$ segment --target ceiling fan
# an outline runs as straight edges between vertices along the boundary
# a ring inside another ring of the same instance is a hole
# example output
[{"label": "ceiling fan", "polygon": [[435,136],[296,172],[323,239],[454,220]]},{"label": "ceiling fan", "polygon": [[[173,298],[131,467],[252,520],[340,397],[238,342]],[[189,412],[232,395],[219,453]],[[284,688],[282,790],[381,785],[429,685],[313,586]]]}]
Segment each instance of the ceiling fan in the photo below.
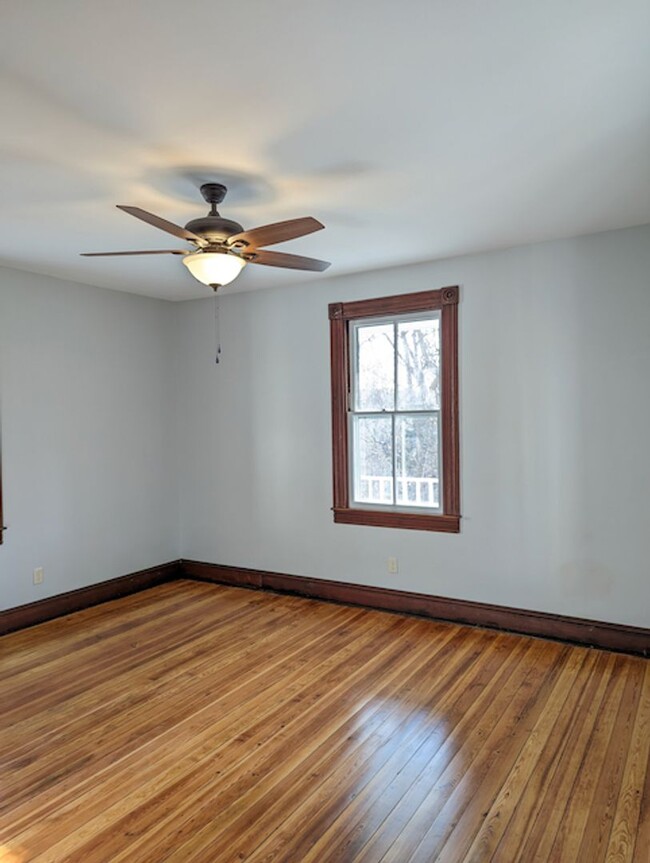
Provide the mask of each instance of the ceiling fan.
[{"label": "ceiling fan", "polygon": [[176,249],[81,253],[84,257],[165,254],[182,255],[184,263],[196,279],[216,290],[234,280],[247,263],[310,271],[325,271],[331,263],[312,258],[266,250],[262,247],[294,239],[324,228],[319,221],[311,217],[293,219],[246,230],[238,223],[220,216],[216,206],[223,201],[227,192],[227,187],[219,183],[205,183],[200,188],[201,194],[210,207],[209,215],[189,221],[182,227],[137,207],[117,205],[119,209],[194,245],[195,249]]}]

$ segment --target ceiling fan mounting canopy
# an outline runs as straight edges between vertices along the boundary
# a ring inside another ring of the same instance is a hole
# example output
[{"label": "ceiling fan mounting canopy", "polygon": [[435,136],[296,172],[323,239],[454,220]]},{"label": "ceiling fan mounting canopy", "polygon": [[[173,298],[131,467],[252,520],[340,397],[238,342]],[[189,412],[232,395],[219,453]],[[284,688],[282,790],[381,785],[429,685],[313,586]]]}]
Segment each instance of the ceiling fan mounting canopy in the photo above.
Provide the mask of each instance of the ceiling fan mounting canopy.
[{"label": "ceiling fan mounting canopy", "polygon": [[117,204],[119,209],[147,223],[194,245],[192,250],[176,249],[97,253],[81,253],[85,256],[104,256],[170,254],[183,255],[183,262],[198,280],[215,288],[233,280],[247,262],[276,267],[312,271],[322,271],[331,265],[327,262],[302,256],[268,251],[261,247],[280,243],[303,236],[324,228],[323,224],[312,217],[292,219],[246,230],[238,222],[221,217],[217,208],[227,194],[227,187],[220,183],[205,183],[200,188],[203,199],[211,206],[208,215],[191,220],[183,227],[138,207]]},{"label": "ceiling fan mounting canopy", "polygon": [[215,205],[221,203],[224,199],[227,193],[227,187],[220,183],[211,182],[200,185],[200,191],[207,204]]}]

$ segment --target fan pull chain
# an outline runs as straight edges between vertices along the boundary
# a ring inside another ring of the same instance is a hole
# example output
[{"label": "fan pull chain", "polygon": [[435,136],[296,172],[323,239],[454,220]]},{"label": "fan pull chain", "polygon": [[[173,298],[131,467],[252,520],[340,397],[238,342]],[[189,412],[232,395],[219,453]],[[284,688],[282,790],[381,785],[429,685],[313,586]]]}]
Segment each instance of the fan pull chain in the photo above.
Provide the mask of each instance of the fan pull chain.
[{"label": "fan pull chain", "polygon": [[220,335],[219,297],[215,291],[214,300],[215,332],[216,353],[215,358],[215,363],[218,364],[220,363],[221,348]]}]

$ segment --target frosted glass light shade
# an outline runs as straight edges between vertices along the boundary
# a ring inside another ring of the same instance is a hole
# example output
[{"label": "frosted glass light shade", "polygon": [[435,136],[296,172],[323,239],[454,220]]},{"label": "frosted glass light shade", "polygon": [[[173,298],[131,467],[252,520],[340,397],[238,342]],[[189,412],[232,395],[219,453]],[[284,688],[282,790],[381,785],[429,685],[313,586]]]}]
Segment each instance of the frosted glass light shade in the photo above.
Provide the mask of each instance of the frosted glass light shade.
[{"label": "frosted glass light shade", "polygon": [[247,262],[243,259],[233,254],[218,252],[196,252],[184,256],[182,260],[196,279],[206,285],[227,285],[237,277]]}]

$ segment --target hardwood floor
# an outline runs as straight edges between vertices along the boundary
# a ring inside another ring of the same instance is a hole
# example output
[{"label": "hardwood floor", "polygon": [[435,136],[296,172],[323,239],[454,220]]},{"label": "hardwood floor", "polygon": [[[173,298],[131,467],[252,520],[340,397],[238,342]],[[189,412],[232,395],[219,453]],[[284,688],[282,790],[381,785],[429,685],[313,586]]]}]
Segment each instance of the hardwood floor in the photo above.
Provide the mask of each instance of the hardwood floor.
[{"label": "hardwood floor", "polygon": [[650,860],[650,675],[648,660],[414,618],[196,582],[180,580],[0,639],[1,762],[0,861],[52,863],[217,863],[432,861],[599,863]]}]

